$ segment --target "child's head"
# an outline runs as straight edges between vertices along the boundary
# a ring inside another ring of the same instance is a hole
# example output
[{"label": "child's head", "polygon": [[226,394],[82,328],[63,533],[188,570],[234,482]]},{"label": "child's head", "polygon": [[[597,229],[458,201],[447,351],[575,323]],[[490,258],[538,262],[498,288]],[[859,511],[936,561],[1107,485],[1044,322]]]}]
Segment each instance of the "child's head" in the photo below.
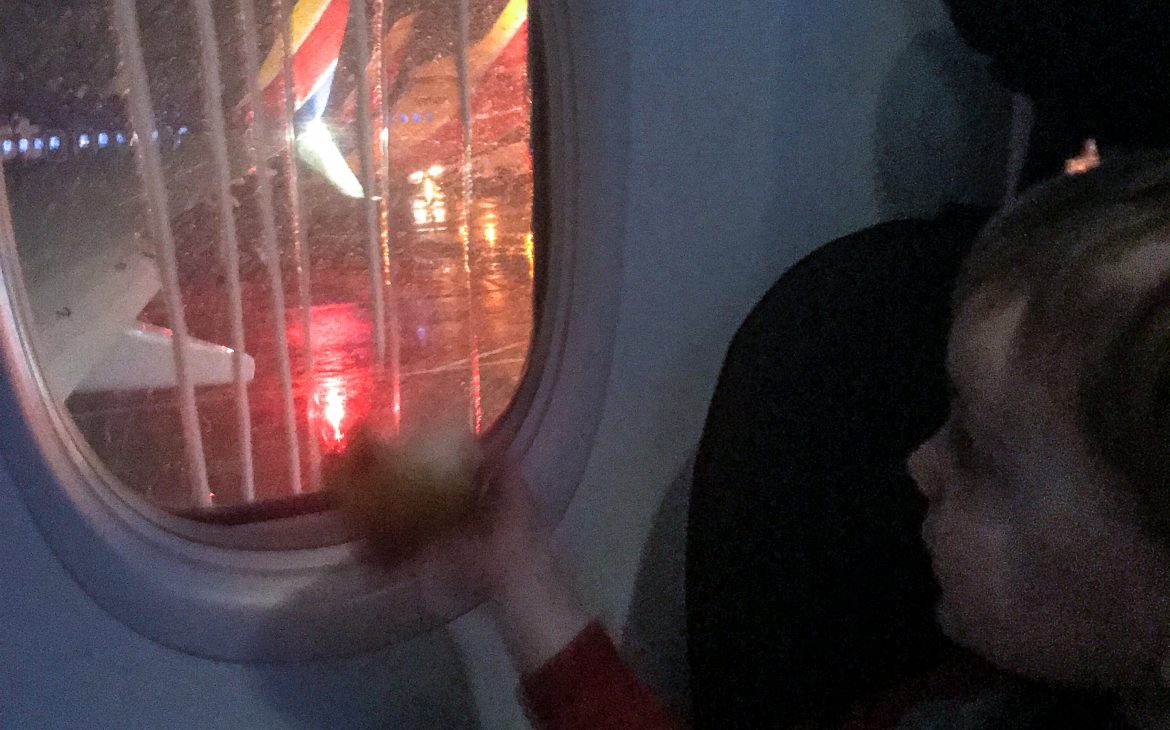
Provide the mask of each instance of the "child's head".
[{"label": "child's head", "polygon": [[1086,175],[1061,180],[1028,196],[985,229],[958,285],[947,365],[954,388],[950,419],[911,457],[911,471],[931,504],[923,531],[942,590],[938,615],[948,635],[1004,668],[1039,679],[1100,688],[1137,688],[1157,681],[1170,656],[1170,163],[1133,159],[1111,162]]}]

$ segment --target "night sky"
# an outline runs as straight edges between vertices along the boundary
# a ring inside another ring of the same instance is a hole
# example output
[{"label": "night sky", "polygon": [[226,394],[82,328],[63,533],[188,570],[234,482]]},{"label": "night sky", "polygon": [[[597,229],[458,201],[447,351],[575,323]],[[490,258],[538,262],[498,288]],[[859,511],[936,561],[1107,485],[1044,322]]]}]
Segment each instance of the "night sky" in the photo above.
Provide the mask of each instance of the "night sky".
[{"label": "night sky", "polygon": [[[116,38],[110,26],[108,0],[0,0],[0,126],[17,114],[44,128],[125,127],[116,74]],[[197,126],[201,111],[198,47],[190,4],[164,0],[138,0],[138,9],[154,104],[161,124]],[[444,0],[411,0],[388,3],[388,22],[411,12],[421,11],[406,62],[409,66],[452,51],[455,33],[454,3]],[[243,96],[234,18],[235,2],[212,2],[219,32],[225,100],[230,108]],[[484,33],[504,5],[506,0],[475,0],[472,37]],[[332,101],[339,102],[352,82],[353,34],[348,32]],[[257,4],[263,58],[273,33],[267,23],[271,5],[265,0]],[[351,0],[352,11],[362,4]]]}]

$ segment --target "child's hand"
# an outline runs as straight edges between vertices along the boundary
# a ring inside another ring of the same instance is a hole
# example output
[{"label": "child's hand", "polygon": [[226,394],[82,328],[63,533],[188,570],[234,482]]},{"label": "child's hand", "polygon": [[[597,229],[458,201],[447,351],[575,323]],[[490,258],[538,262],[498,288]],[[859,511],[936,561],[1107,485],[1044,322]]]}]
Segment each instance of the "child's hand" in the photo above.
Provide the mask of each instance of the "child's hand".
[{"label": "child's hand", "polygon": [[392,568],[408,562],[419,582],[426,610],[442,614],[457,607],[469,593],[493,599],[527,582],[533,570],[546,570],[551,563],[547,527],[539,517],[533,498],[516,465],[505,457],[486,462],[477,443],[468,434],[448,429],[401,439],[386,439],[367,431],[360,434],[346,451],[327,466],[325,484],[339,495],[342,515],[368,543],[373,558]]},{"label": "child's hand", "polygon": [[486,606],[520,672],[532,672],[562,650],[590,620],[552,560],[549,527],[540,515],[532,495],[516,464],[506,457],[486,459],[470,435],[434,432],[425,436],[385,441],[366,432],[327,471],[327,484],[341,495],[341,512],[369,542],[374,558],[392,567],[406,563],[418,582],[424,612],[446,618],[467,607],[469,595],[486,599]]}]

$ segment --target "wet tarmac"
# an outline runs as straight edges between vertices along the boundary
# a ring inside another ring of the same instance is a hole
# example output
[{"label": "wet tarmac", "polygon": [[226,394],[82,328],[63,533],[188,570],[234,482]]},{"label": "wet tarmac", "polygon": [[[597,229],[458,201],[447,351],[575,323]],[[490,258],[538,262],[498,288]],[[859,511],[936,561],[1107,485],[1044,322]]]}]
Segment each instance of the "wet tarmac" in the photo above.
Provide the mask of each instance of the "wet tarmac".
[{"label": "wet tarmac", "polygon": [[[533,255],[530,231],[531,179],[523,176],[476,179],[469,235],[470,297],[460,225],[462,214],[457,181],[441,175],[428,185],[403,183],[389,217],[389,241],[381,246],[380,273],[386,275],[388,357],[380,364],[375,353],[373,302],[363,202],[343,199],[317,178],[302,181],[311,282],[310,333],[312,372],[307,366],[290,230],[281,228],[283,290],[302,483],[291,481],[277,343],[275,315],[267,271],[258,253],[259,223],[245,205],[239,214],[246,350],[256,361],[256,376],[249,386],[256,500],[267,500],[314,489],[310,439],[323,455],[342,450],[358,424],[368,421],[394,422],[393,344],[397,336],[401,426],[405,427],[443,414],[471,420],[477,380],[481,427],[486,429],[506,408],[523,372],[531,336]],[[66,405],[93,451],[126,486],[174,512],[188,509],[197,502],[184,455],[183,438],[175,391],[167,390],[72,394]],[[198,206],[175,221],[181,285],[188,327],[193,336],[222,345],[231,342],[226,276],[215,253],[218,224],[210,207]],[[216,506],[245,502],[234,386],[227,384],[195,389],[210,485]],[[143,319],[166,327],[168,320],[160,294],[143,312]]]}]

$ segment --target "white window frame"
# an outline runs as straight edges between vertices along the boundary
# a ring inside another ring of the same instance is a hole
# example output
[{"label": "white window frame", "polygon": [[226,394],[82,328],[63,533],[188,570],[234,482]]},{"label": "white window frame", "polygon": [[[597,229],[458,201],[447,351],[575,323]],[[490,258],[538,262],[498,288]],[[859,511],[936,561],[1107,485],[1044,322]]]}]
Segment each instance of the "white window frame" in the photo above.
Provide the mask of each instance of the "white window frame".
[{"label": "white window frame", "polygon": [[[0,413],[0,457],[46,542],[78,585],[110,614],[145,637],[189,654],[231,661],[296,661],[353,654],[422,633],[473,608],[478,599],[469,593],[444,616],[424,614],[409,566],[391,575],[362,562],[335,515],[328,512],[229,527],[176,518],[120,486],[87,446],[68,415],[52,405],[26,330],[31,320],[4,190],[0,185]],[[529,41],[541,43],[545,64],[543,83],[547,113],[547,226],[538,256],[544,290],[526,370],[511,406],[484,439],[488,450],[508,449],[519,460],[543,507],[554,517],[563,514],[584,471],[604,403],[617,320],[628,152],[627,56],[592,47],[593,34],[612,36],[623,12],[617,3],[570,3],[566,0],[532,1]]]}]

